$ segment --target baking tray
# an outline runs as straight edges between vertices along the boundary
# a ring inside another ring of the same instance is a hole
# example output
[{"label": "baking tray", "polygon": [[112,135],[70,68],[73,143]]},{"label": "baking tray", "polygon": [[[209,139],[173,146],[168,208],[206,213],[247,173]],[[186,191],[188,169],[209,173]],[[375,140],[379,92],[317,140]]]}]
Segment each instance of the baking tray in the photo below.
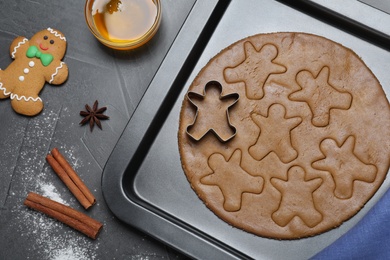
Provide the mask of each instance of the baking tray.
[{"label": "baking tray", "polygon": [[[338,228],[314,237],[289,241],[281,241],[259,237],[232,227],[213,214],[202,202],[191,188],[181,167],[177,139],[179,115],[181,104],[188,87],[196,75],[206,63],[222,49],[234,42],[247,36],[262,33],[282,31],[297,31],[311,33],[326,37],[354,50],[365,62],[382,84],[387,95],[390,95],[389,53],[390,39],[387,33],[367,25],[372,21],[355,20],[321,4],[320,1],[295,1],[297,5],[287,4],[283,1],[261,0],[236,1],[197,1],[195,5],[163,63],[121,136],[105,167],[102,178],[102,188],[106,202],[115,215],[123,221],[174,247],[190,257],[201,259],[241,259],[245,258],[268,259],[307,259],[319,252],[353,227],[381,197],[390,186],[389,177],[385,180],[380,189],[358,214]],[[380,11],[355,0],[345,0],[342,4],[375,14]],[[390,23],[390,17],[382,16],[382,22]]]}]

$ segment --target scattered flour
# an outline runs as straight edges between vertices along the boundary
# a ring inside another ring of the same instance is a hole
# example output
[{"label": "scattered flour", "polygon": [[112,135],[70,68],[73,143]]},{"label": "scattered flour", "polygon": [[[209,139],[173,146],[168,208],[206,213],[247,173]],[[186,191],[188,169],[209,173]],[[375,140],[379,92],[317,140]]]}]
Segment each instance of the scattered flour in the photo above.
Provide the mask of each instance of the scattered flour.
[{"label": "scattered flour", "polygon": [[60,249],[53,252],[53,257],[50,259],[57,260],[70,260],[81,259],[79,260],[86,259],[96,259],[96,255],[92,254],[91,256],[88,252],[88,250],[80,248],[80,247],[71,246],[69,247]]},{"label": "scattered flour", "polygon": [[145,260],[160,259],[160,258],[163,259],[161,256],[145,255],[135,255],[130,258],[133,260]]},{"label": "scattered flour", "polygon": [[[73,260],[96,259],[97,257],[95,252],[98,247],[98,244],[92,243],[90,239],[82,236],[75,235],[74,232],[77,232],[66,227],[60,222],[50,218],[42,213],[37,212],[30,210],[23,210],[19,212],[18,218],[22,218],[22,225],[19,226],[19,231],[23,236],[27,236],[35,241],[33,247],[29,249],[33,252],[38,252],[42,256],[42,260]],[[28,233],[24,232],[29,229]]]},{"label": "scattered flour", "polygon": [[[46,153],[55,143],[53,136],[60,111],[56,112],[46,110],[38,117],[30,120],[23,139],[22,146],[19,152],[18,165],[15,170],[13,179],[18,186],[20,182],[24,184],[22,190],[10,188],[9,196],[25,196],[29,191],[34,192],[58,202],[69,206],[71,202],[75,202],[75,200],[66,201],[61,197],[60,193],[54,183],[60,183],[52,181],[58,178],[45,161]],[[64,224],[47,216],[42,213],[27,209],[23,206],[14,208],[12,215],[16,216],[18,225],[16,228],[22,237],[27,236],[28,240],[34,241],[30,245],[31,254],[35,256],[38,254],[42,260],[71,260],[97,259],[96,251],[99,246],[99,241],[93,241],[80,233],[68,227]],[[77,168],[82,167],[82,162],[74,156],[73,152],[77,148],[60,146],[58,148],[67,159],[71,166],[77,171]]]},{"label": "scattered flour", "polygon": [[55,201],[69,206],[69,204],[60,197],[57,190],[53,184],[49,183],[42,183],[40,184],[42,192],[42,194],[41,195],[51,199]]}]

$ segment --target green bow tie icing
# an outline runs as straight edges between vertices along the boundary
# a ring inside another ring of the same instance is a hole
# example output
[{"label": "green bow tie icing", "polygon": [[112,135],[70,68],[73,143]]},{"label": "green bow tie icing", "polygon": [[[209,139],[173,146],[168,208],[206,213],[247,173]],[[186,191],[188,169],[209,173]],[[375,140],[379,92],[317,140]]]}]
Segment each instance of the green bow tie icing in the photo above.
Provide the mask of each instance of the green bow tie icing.
[{"label": "green bow tie icing", "polygon": [[26,54],[26,55],[28,58],[32,58],[35,57],[40,59],[43,66],[47,66],[52,62],[53,58],[54,57],[50,54],[47,54],[43,53],[38,50],[38,47],[34,46],[30,46],[27,51]]}]

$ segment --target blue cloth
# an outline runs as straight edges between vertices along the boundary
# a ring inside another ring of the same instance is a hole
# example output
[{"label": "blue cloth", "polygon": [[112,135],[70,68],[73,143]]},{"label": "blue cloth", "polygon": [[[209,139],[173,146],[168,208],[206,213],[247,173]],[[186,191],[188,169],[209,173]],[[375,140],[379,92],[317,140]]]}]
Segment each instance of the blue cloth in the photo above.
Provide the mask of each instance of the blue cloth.
[{"label": "blue cloth", "polygon": [[358,224],[351,229],[332,244],[317,254],[313,259],[384,259],[390,259],[390,190],[388,190],[382,198],[377,203],[373,208],[371,208]]}]

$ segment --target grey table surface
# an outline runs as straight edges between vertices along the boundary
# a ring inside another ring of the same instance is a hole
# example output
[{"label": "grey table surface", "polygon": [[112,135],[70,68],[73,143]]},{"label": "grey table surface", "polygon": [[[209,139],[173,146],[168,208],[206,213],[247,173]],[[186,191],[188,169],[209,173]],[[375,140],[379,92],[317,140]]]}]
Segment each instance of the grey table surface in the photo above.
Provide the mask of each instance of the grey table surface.
[{"label": "grey table surface", "polygon": [[[110,211],[103,197],[101,186],[101,178],[104,167],[111,153],[148,87],[165,58],[196,0],[175,1],[171,0],[162,0],[163,8],[163,16],[160,29],[151,41],[136,50],[122,52],[109,49],[98,42],[88,30],[84,17],[84,1],[17,0],[11,1],[0,0],[0,68],[5,69],[12,61],[8,48],[15,37],[22,36],[30,38],[37,32],[48,27],[56,28],[64,33],[67,38],[68,46],[64,62],[69,66],[69,79],[59,87],[46,84],[40,95],[45,105],[44,111],[36,117],[27,117],[16,114],[12,109],[8,99],[0,100],[0,260],[7,259],[184,259],[184,256],[150,237],[118,220]],[[93,240],[55,220],[27,208],[22,204],[29,192],[35,192],[66,204],[102,222],[104,226],[97,239]],[[86,212],[45,161],[45,157],[54,146],[58,148],[65,156],[97,198],[97,204]],[[91,133],[88,127],[78,125],[82,118],[79,114],[86,104],[92,105],[95,100],[99,100],[100,106],[107,106],[106,114],[111,118],[102,122],[103,130],[96,128]],[[371,20],[367,24],[388,34],[388,27],[381,23],[370,24]],[[331,7],[335,4],[342,9],[337,0],[315,0]],[[353,18],[360,13],[344,9],[342,12]],[[363,0],[370,5],[387,2],[381,1]],[[383,10],[385,16],[385,7],[374,6]]]},{"label": "grey table surface", "polygon": [[[45,105],[43,112],[36,117],[27,117],[16,114],[12,109],[8,99],[0,101],[0,259],[183,259],[182,255],[150,237],[120,222],[109,210],[103,198],[101,187],[101,174],[112,150],[163,60],[196,0],[177,1],[169,0],[162,1],[163,15],[161,26],[154,38],[144,46],[132,51],[115,51],[103,46],[90,33],[84,19],[84,1],[74,0],[61,1],[39,0],[0,1],[0,68],[5,69],[12,61],[8,48],[15,37],[22,36],[29,38],[39,31],[48,27],[56,28],[64,33],[67,39],[68,45],[64,61],[69,66],[69,79],[59,87],[46,84],[40,95]],[[27,208],[22,204],[29,192],[35,192],[66,204],[102,222],[104,226],[97,239],[93,240],[55,220]],[[60,150],[97,198],[97,204],[86,212],[52,170],[45,160],[46,156],[54,146]],[[86,104],[92,105],[95,100],[99,100],[100,106],[107,106],[106,114],[111,118],[102,122],[103,130],[96,128],[91,133],[88,127],[78,125],[82,118],[79,114]]]}]

